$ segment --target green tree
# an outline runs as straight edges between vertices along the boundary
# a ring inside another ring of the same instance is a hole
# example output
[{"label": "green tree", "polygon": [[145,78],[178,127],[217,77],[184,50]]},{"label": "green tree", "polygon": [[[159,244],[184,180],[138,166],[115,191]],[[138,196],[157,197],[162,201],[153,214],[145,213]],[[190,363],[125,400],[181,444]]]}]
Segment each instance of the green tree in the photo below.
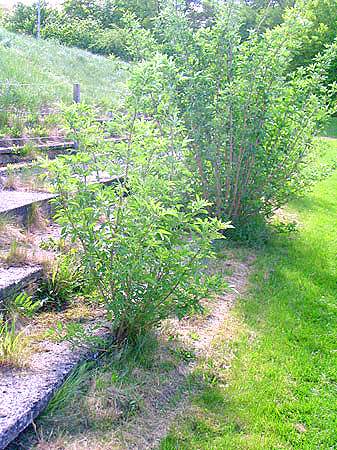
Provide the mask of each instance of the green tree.
[{"label": "green tree", "polygon": [[297,49],[293,54],[293,66],[296,67],[310,64],[318,53],[324,52],[327,46],[333,43],[337,36],[337,30],[336,26],[337,20],[337,0],[300,0],[294,9],[288,11],[284,27],[287,27],[296,20],[301,25],[297,37],[299,44]]},{"label": "green tree", "polygon": [[[31,5],[26,5],[22,3],[16,4],[13,12],[5,16],[5,26],[12,31],[26,34],[35,35],[37,31],[37,1]],[[51,16],[53,16],[53,10],[44,4],[42,4],[41,9],[41,26],[43,27]]]}]

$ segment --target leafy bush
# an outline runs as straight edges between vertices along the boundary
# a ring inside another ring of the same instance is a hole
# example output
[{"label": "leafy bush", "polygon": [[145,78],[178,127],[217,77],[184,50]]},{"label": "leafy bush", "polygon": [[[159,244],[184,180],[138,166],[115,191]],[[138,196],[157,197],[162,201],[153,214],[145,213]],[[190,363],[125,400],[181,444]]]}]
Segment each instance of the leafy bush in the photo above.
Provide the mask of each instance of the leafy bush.
[{"label": "leafy bush", "polygon": [[61,14],[57,20],[49,21],[42,30],[42,36],[46,38],[53,38],[69,46],[75,46],[80,48],[87,49],[95,53],[103,55],[111,55],[113,54],[126,60],[139,60],[144,58],[154,45],[150,32],[142,27],[139,22],[134,16],[127,14],[121,18],[121,26],[113,25],[109,28],[102,28],[101,24],[94,18],[73,18],[69,20],[66,15]]},{"label": "leafy bush", "polygon": [[53,38],[68,46],[75,46],[84,49],[91,49],[94,45],[97,35],[101,30],[98,22],[91,18],[81,19],[76,18],[68,21],[65,16],[61,15],[57,19],[47,23],[42,30],[42,36],[46,38]]},{"label": "leafy bush", "polygon": [[253,32],[245,42],[241,41],[239,11],[234,5],[226,7],[220,4],[215,23],[210,27],[193,31],[184,15],[174,10],[169,10],[160,18],[161,49],[164,54],[144,63],[135,69],[131,90],[137,92],[142,103],[140,107],[145,115],[155,117],[161,123],[180,123],[188,142],[185,160],[195,180],[195,188],[205,200],[212,202],[212,213],[239,226],[251,221],[257,223],[257,217],[268,217],[279,207],[310,184],[312,176],[308,168],[314,137],[329,112],[326,105],[327,93],[324,84],[324,73],[334,52],[332,47],[312,68],[300,69],[290,76],[288,69],[291,62],[291,51],[296,45],[297,29],[277,28],[260,36]]},{"label": "leafy bush", "polygon": [[285,28],[289,27],[294,21],[302,25],[298,28],[297,36],[298,44],[292,55],[292,63],[293,67],[306,66],[313,62],[316,55],[324,52],[327,46],[333,43],[337,36],[336,30],[337,10],[337,4],[336,0],[301,0],[296,3],[296,8],[291,9],[287,12],[283,26]]},{"label": "leafy bush", "polygon": [[45,26],[42,32],[43,37],[48,38],[53,38],[69,46],[74,46],[92,51],[94,53],[104,55],[111,55],[113,54],[126,60],[139,60],[144,58],[154,46],[153,39],[150,32],[142,27],[136,17],[126,13],[122,18],[119,26],[113,25],[108,28],[102,28],[101,24],[96,19],[90,18],[74,18],[69,20],[66,15],[60,15],[58,19],[48,22]]},{"label": "leafy bush", "polygon": [[[291,53],[291,59],[290,68],[292,71],[299,67],[303,66],[307,67],[314,62],[318,55],[324,54],[329,46],[331,47],[336,40],[337,36],[336,28],[337,14],[337,4],[336,0],[301,0],[296,3],[296,7],[289,10],[285,15],[284,22],[282,25],[283,31],[293,27],[296,23],[296,44]],[[325,85],[329,86],[337,81],[336,71],[337,63],[337,51],[336,48],[331,57],[331,62],[327,65],[326,70]],[[333,106],[336,107],[336,94],[335,92],[330,101]]]},{"label": "leafy bush", "polygon": [[[37,1],[31,5],[26,5],[20,2],[15,5],[12,13],[5,18],[5,24],[9,30],[21,33],[35,35],[37,31]],[[41,10],[41,24],[43,28],[48,18],[52,16],[53,10],[45,6],[42,1]]]},{"label": "leafy bush", "polygon": [[88,48],[97,53],[108,55],[112,55],[113,54],[127,61],[135,61],[144,59],[152,53],[155,48],[155,44],[153,36],[149,31],[142,27],[136,17],[128,13],[126,13],[122,18],[119,26],[113,26],[108,29],[101,30],[96,37],[95,42]]},{"label": "leafy bush", "polygon": [[[72,133],[76,130],[79,149],[78,154],[60,157],[49,164],[50,178],[60,196],[55,200],[57,209],[56,220],[62,225],[62,234],[80,244],[82,253],[81,259],[88,281],[106,305],[108,318],[113,321],[118,341],[127,337],[133,339],[158,325],[161,320],[173,315],[181,317],[192,311],[201,309],[200,300],[210,294],[218,285],[218,278],[206,275],[203,270],[207,257],[212,256],[212,241],[223,236],[219,233],[230,225],[206,217],[207,202],[197,198],[184,207],[181,201],[181,193],[177,190],[178,180],[185,179],[184,169],[178,160],[172,166],[170,142],[160,137],[160,131],[154,121],[141,119],[135,110],[115,124],[127,139],[119,143],[109,144],[97,141],[97,125],[91,122],[86,107],[78,112],[72,111],[65,116]],[[109,185],[91,182],[98,180],[102,170],[112,176],[119,170],[118,177]],[[85,127],[79,128],[81,122]]]}]

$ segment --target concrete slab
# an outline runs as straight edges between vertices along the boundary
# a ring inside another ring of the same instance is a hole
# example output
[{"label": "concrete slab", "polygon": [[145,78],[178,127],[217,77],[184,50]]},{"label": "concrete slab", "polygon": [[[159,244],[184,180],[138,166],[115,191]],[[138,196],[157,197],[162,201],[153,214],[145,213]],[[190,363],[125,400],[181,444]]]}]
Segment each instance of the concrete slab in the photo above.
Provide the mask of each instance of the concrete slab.
[{"label": "concrete slab", "polygon": [[0,267],[0,309],[2,303],[8,298],[15,295],[23,290],[32,283],[36,282],[42,277],[43,271],[40,266],[24,266],[20,267]]},{"label": "concrete slab", "polygon": [[45,342],[41,344],[40,352],[33,355],[30,361],[28,368],[13,370],[4,368],[0,370],[0,391],[1,395],[0,410],[0,450],[5,449],[9,443],[15,439],[43,410],[66,378],[81,360],[89,356],[91,352],[78,350],[72,351],[66,343],[59,343]]},{"label": "concrete slab", "polygon": [[39,207],[42,213],[47,217],[51,215],[51,203],[48,201],[56,196],[49,193],[40,193],[20,191],[6,191],[2,190],[0,193],[0,215],[7,215],[15,219],[16,223],[26,226],[29,225],[30,219],[33,212],[33,205]]},{"label": "concrete slab", "polygon": [[10,212],[12,210],[26,206],[39,201],[48,200],[54,197],[54,195],[49,193],[22,192],[20,191],[6,191],[2,190],[0,193],[0,213]]}]

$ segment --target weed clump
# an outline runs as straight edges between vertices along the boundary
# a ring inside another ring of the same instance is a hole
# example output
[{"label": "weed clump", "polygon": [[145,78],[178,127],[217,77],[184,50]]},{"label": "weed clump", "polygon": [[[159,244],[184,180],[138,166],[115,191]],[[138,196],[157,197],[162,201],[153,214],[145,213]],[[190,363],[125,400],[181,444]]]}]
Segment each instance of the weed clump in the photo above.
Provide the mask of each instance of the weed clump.
[{"label": "weed clump", "polygon": [[27,339],[22,332],[18,331],[15,319],[10,320],[6,321],[2,318],[0,318],[0,365],[11,366],[21,366],[24,362],[28,346]]}]

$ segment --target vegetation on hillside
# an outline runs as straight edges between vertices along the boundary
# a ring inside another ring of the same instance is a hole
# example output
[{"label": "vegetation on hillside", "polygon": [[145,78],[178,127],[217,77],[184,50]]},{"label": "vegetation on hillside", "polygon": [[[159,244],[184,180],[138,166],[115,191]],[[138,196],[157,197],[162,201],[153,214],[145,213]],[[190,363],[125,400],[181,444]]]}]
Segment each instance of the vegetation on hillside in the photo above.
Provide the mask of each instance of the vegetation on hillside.
[{"label": "vegetation on hillside", "polygon": [[[68,45],[88,49],[96,53],[108,55],[112,54],[127,59],[135,59],[141,55],[132,53],[132,46],[138,46],[148,34],[154,30],[157,21],[167,8],[173,6],[185,14],[193,28],[199,28],[212,24],[217,14],[217,2],[210,0],[181,0],[177,1],[167,0],[158,1],[132,0],[64,0],[61,10],[48,7],[48,2],[41,8],[42,37],[54,38]],[[294,65],[310,64],[314,56],[323,51],[326,45],[331,44],[336,37],[335,24],[337,7],[336,0],[327,0],[323,1],[313,0],[306,1],[282,0],[241,0],[235,3],[241,12],[240,34],[243,39],[248,38],[250,30],[257,29],[261,32],[274,28],[290,19],[298,21],[302,26],[298,38],[302,43],[294,57]],[[36,35],[36,4],[28,6],[19,3],[5,19],[6,26],[13,31],[32,35]]]},{"label": "vegetation on hillside", "polygon": [[81,83],[82,101],[93,106],[98,106],[107,109],[114,104],[118,104],[124,92],[124,83],[127,68],[126,64],[119,61],[93,55],[88,52],[69,48],[55,42],[34,39],[27,36],[22,36],[0,29],[0,128],[2,134],[20,135],[27,121],[27,126],[39,119],[39,115],[44,112],[60,111],[60,104],[71,104],[73,100],[73,83]]}]

